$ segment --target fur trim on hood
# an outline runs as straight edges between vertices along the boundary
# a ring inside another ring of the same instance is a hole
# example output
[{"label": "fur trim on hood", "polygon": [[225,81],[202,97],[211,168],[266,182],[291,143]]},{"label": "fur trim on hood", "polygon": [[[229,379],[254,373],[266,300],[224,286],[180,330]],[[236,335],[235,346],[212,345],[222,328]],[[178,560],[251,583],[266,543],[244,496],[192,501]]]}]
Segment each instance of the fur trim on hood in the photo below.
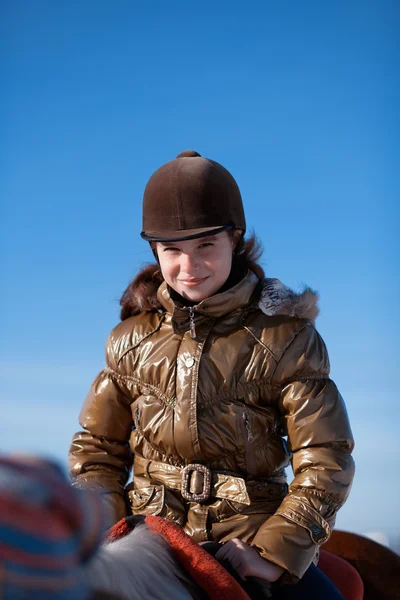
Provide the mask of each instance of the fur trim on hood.
[{"label": "fur trim on hood", "polygon": [[[284,315],[289,317],[305,319],[314,322],[319,313],[318,302],[318,294],[310,288],[306,287],[298,294],[273,277],[262,280],[263,287],[258,305],[259,309],[268,316]],[[141,271],[129,285],[122,296],[120,303],[122,307],[121,316],[122,321],[141,312],[164,310],[157,297],[157,290],[163,280],[158,264],[150,264]]]},{"label": "fur trim on hood", "polygon": [[258,305],[261,311],[268,316],[285,315],[291,317],[305,319],[314,323],[319,313],[318,300],[318,293],[306,286],[301,293],[296,293],[277,279],[275,278],[268,278],[263,281],[263,287]]}]

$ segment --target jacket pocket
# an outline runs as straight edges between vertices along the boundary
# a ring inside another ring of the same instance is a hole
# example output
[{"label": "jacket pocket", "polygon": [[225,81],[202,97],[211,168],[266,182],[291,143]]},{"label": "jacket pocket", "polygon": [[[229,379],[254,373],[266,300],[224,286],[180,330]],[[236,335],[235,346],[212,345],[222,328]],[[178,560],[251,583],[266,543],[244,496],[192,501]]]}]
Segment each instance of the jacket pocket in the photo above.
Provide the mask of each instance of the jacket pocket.
[{"label": "jacket pocket", "polygon": [[155,516],[160,515],[163,510],[165,501],[165,489],[163,485],[148,485],[148,486],[140,488],[140,491],[132,489],[127,492],[131,508],[133,514],[151,515]]},{"label": "jacket pocket", "polygon": [[186,521],[186,511],[184,505],[174,492],[174,491],[167,488],[162,484],[152,484],[144,478],[140,477],[136,477],[136,490],[133,483],[127,490],[127,495],[131,508],[132,514],[136,514],[158,516],[171,520],[183,526]]},{"label": "jacket pocket", "polygon": [[140,408],[139,404],[135,407],[134,412],[134,419],[133,417],[135,428],[138,432],[139,433],[141,432],[140,423]]},{"label": "jacket pocket", "polygon": [[252,429],[251,418],[249,409],[244,409],[239,416],[240,421],[239,424],[244,444],[247,471],[249,475],[255,475],[257,471],[257,463],[254,446],[254,435]]}]

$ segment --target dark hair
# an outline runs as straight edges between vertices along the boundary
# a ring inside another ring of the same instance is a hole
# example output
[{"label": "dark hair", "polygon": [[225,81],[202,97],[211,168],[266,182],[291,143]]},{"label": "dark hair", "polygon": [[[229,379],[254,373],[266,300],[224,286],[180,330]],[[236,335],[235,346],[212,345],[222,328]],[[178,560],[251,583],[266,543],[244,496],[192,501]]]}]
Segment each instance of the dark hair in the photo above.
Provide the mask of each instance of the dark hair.
[{"label": "dark hair", "polygon": [[263,252],[262,244],[253,231],[250,236],[250,237],[246,239],[240,234],[239,230],[234,230],[229,232],[235,244],[234,255],[233,261],[240,261],[247,269],[251,271],[262,281],[265,277],[265,273],[259,262]]},{"label": "dark hair", "polygon": [[[142,268],[123,293],[120,302],[121,308],[120,317],[122,321],[130,317],[146,311],[155,311],[161,309],[162,307],[157,298],[157,291],[159,287],[164,280],[158,263],[152,263]],[[248,239],[242,237],[240,230],[234,230],[229,232],[235,244],[233,260],[254,273],[262,281],[265,277],[264,270],[258,262],[263,252],[261,244],[253,232]],[[156,243],[151,243],[151,247],[155,252]]]}]

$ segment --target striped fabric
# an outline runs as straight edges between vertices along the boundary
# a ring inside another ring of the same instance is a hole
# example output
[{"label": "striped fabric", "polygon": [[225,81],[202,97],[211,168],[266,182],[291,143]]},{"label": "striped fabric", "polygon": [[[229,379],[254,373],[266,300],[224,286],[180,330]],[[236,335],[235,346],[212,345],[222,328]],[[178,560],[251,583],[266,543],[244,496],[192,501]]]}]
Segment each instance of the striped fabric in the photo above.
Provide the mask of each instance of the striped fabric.
[{"label": "striped fabric", "polygon": [[44,459],[21,457],[0,457],[0,600],[87,600],[90,596],[83,572],[84,565],[98,546],[102,534],[104,517],[100,501],[92,492],[73,489],[56,463]]}]

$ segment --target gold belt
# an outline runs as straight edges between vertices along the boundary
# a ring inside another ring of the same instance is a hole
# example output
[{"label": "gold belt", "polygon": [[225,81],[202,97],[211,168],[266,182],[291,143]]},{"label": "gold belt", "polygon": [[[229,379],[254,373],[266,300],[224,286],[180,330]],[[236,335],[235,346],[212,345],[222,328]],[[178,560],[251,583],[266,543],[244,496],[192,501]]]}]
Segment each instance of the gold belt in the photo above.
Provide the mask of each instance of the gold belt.
[{"label": "gold belt", "polygon": [[262,486],[256,482],[248,483],[241,477],[221,471],[212,470],[206,465],[195,463],[182,467],[148,459],[135,454],[134,465],[134,474],[138,476],[144,476],[159,483],[163,484],[168,488],[179,490],[183,498],[190,502],[204,503],[211,497],[231,500],[247,505],[251,504],[252,488],[259,489],[266,486],[272,491],[272,487],[276,497],[285,495],[288,486],[282,484],[263,481]]}]

